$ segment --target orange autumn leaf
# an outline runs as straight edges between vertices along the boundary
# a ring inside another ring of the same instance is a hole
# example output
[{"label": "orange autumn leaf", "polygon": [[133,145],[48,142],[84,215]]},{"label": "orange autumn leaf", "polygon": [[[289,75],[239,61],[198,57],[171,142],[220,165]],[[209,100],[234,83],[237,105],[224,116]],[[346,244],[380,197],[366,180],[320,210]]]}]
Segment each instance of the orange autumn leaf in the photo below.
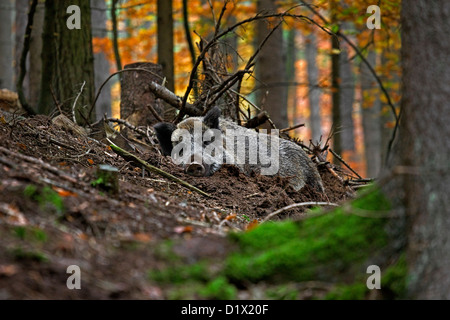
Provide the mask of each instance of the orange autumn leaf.
[{"label": "orange autumn leaf", "polygon": [[87,160],[89,163],[89,164],[93,165],[94,163],[95,162],[91,159],[87,159]]},{"label": "orange autumn leaf", "polygon": [[235,219],[233,218],[236,218],[237,215],[235,214],[231,214],[229,215],[224,219],[228,221]]},{"label": "orange autumn leaf", "polygon": [[178,226],[174,228],[174,232],[180,234],[185,233],[189,233],[193,231],[193,227],[191,226]]},{"label": "orange autumn leaf", "polygon": [[57,192],[59,196],[63,197],[72,196],[77,196],[77,194],[73,192],[57,187],[53,186],[52,189]]},{"label": "orange autumn leaf", "polygon": [[259,223],[257,219],[254,219],[253,221],[249,223],[246,227],[246,231],[249,231],[253,229],[259,225]]},{"label": "orange autumn leaf", "polygon": [[27,148],[27,146],[23,144],[18,142],[17,145],[19,147],[24,150],[28,149]]}]

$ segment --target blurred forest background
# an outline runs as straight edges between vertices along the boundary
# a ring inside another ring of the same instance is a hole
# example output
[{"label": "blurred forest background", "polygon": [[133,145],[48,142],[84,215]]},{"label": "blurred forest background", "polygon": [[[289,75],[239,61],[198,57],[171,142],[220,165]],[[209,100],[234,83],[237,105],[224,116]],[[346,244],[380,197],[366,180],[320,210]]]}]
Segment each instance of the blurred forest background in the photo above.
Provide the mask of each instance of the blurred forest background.
[{"label": "blurred forest background", "polygon": [[[241,103],[247,114],[253,116],[258,113],[253,104],[267,111],[277,128],[281,129],[300,124],[306,125],[289,132],[303,140],[307,146],[310,141],[325,143],[331,135],[331,148],[362,176],[377,177],[386,158],[399,110],[401,69],[399,64],[400,46],[400,1],[382,1],[381,29],[369,29],[366,23],[373,12],[367,12],[367,1],[315,1],[311,7],[300,1],[251,0],[244,1],[182,0],[111,0],[91,0],[89,7],[87,1],[46,1],[10,0],[1,2],[0,19],[1,66],[0,87],[22,94],[21,101],[37,112],[48,114],[57,109],[54,105],[55,94],[61,104],[71,103],[83,85],[79,103],[86,105],[92,101],[95,93],[110,74],[122,69],[127,64],[145,61],[162,64],[166,87],[182,97],[189,83],[192,68],[200,52],[199,43],[211,40],[216,35],[218,22],[222,31],[244,20],[270,13],[289,13],[298,17],[278,16],[268,19],[256,19],[235,28],[219,39],[215,51],[225,63],[221,68],[223,78],[246,68],[249,60],[254,58],[255,65],[241,77],[240,87]],[[51,27],[63,26],[59,32],[66,34],[67,41],[81,41],[75,52],[60,53],[59,57],[49,55],[51,43],[45,43],[50,23],[46,23],[45,9],[67,8],[71,4],[79,5],[82,10],[81,20],[84,36],[77,40],[65,26],[68,15],[51,23]],[[120,118],[120,84],[118,75],[105,85],[96,104],[95,118],[99,119],[105,114]],[[78,67],[71,71],[68,63],[59,71],[52,69],[51,64],[65,55],[85,57],[81,63],[85,78],[76,77]],[[23,62],[26,72],[21,74],[21,58],[30,10],[34,11],[32,27],[28,44],[29,53]],[[56,84],[52,72],[63,72],[65,84]],[[327,30],[344,35],[347,41],[330,36]],[[312,18],[320,27],[305,19],[297,18],[303,15]],[[188,98],[194,100],[197,91],[193,89]],[[197,76],[202,79],[206,72],[200,69]],[[53,83],[47,89],[40,83]],[[92,47],[86,44],[92,36]],[[16,88],[19,80],[23,89]]]}]

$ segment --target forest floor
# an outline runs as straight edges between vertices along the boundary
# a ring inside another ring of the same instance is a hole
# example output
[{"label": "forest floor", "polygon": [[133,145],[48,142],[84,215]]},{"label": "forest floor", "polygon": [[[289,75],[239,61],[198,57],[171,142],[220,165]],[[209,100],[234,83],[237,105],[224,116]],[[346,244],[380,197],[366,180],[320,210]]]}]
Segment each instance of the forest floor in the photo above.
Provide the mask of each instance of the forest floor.
[{"label": "forest floor", "polygon": [[[264,176],[246,176],[233,166],[225,165],[211,177],[197,178],[185,175],[182,170],[160,154],[156,147],[138,155],[151,164],[184,180],[211,195],[210,199],[162,177],[136,167],[115,154],[109,146],[53,124],[50,118],[43,116],[11,121],[0,116],[0,299],[169,299],[168,286],[150,280],[149,271],[164,268],[172,258],[165,251],[169,243],[174,255],[188,264],[207,258],[219,260],[234,248],[227,235],[232,231],[244,232],[258,224],[268,214],[293,203],[313,201],[324,201],[338,203],[352,196],[347,187],[323,167],[319,166],[326,192],[325,196],[306,186],[301,192],[294,192],[284,179]],[[109,164],[119,169],[119,193],[114,195],[94,186],[98,164]],[[69,275],[66,268],[75,264],[81,268],[81,290],[69,290],[66,285]],[[301,219],[308,207],[296,207],[274,216],[271,220]],[[255,297],[247,288],[240,288],[237,297],[247,299]]]}]

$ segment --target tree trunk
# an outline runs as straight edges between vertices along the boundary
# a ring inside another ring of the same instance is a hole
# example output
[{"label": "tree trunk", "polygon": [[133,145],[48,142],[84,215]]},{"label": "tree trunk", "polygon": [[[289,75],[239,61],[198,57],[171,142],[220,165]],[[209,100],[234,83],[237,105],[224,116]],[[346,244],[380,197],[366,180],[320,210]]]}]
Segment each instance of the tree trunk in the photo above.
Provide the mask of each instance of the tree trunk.
[{"label": "tree trunk", "polygon": [[[28,0],[15,0],[15,34],[14,63],[14,91],[18,90],[15,85],[17,82],[18,76],[20,72],[20,60],[24,42],[24,36],[27,23],[27,16],[29,8]],[[22,86],[25,97],[29,98],[29,84],[28,77],[25,77]],[[29,71],[29,59],[27,59],[26,66]]]},{"label": "tree trunk", "polygon": [[[38,109],[40,113],[49,114],[54,105],[52,89],[61,106],[61,110],[72,118],[74,103],[76,99],[75,114],[78,123],[84,123],[90,106],[94,97],[94,76],[91,25],[90,5],[89,1],[77,0],[61,0],[57,1],[45,1],[45,15],[43,39],[42,66],[41,90]],[[81,29],[68,29],[67,20],[74,14],[65,12],[70,5],[77,5],[80,9]],[[85,121],[93,121],[93,113],[90,118]],[[80,95],[81,87],[83,89]]]},{"label": "tree trunk", "polygon": [[450,299],[450,208],[448,202],[448,187],[450,183],[449,157],[450,153],[450,85],[450,74],[447,69],[450,64],[450,2],[446,0],[436,1],[416,0],[414,4],[402,6],[401,16],[402,32],[402,49],[403,87],[402,106],[403,112],[399,134],[399,141],[392,165],[396,172],[400,174],[404,184],[404,205],[406,214],[408,242],[407,249],[407,260],[409,264],[409,296],[415,299]]},{"label": "tree trunk", "polygon": [[[379,97],[380,92],[373,76],[364,63],[361,63],[360,68],[361,79],[362,101],[361,105],[362,113],[362,123],[363,129],[366,164],[366,175],[373,178],[377,177],[380,173],[382,161],[381,150],[382,147],[381,142],[381,102]],[[370,51],[366,59],[375,68],[376,63],[376,54],[374,51]]]},{"label": "tree trunk", "polygon": [[294,27],[288,31],[287,48],[286,52],[287,54],[285,70],[286,68],[286,80],[288,84],[287,89],[287,113],[292,115],[291,119],[295,121],[296,99],[296,95],[297,87],[292,83],[295,83],[296,77],[295,67],[296,59],[296,45],[295,41],[296,35],[296,31]]},{"label": "tree trunk", "polygon": [[355,82],[352,68],[352,64],[349,60],[347,47],[343,43],[341,46],[341,52],[339,56],[340,82],[339,84],[340,88],[339,92],[340,96],[339,98],[341,129],[341,142],[342,154],[347,151],[355,151],[353,115],[353,106],[355,90]]},{"label": "tree trunk", "polygon": [[[166,79],[166,86],[170,91],[175,92],[174,62],[174,50],[173,23],[172,4],[172,0],[157,0],[157,20],[158,28],[157,26],[158,56],[158,62],[162,67],[162,73]],[[175,116],[176,110],[168,104],[164,103],[165,115],[166,118],[171,119]]]},{"label": "tree trunk", "polygon": [[34,108],[36,108],[38,103],[40,90],[42,67],[41,53],[42,51],[42,36],[44,20],[45,10],[45,6],[43,2],[38,2],[35,13],[33,27],[31,35],[30,47],[29,56],[29,66],[27,76],[29,85],[29,89],[28,104]]},{"label": "tree trunk", "polygon": [[[106,12],[107,8],[104,0],[91,0],[92,36],[100,38],[107,38],[106,21],[107,21]],[[109,75],[110,73],[110,65],[104,52],[99,52],[94,54],[94,74],[95,90],[96,92]],[[111,116],[111,85],[109,81],[104,86],[95,106],[95,116],[97,120],[102,118],[106,112],[107,116]]]},{"label": "tree trunk", "polygon": [[318,52],[317,47],[316,36],[313,30],[306,38],[305,41],[305,54],[307,63],[308,91],[309,102],[310,112],[310,118],[311,138],[314,143],[320,140],[322,134],[321,130],[320,101],[321,89],[317,86],[319,82],[319,71],[317,65],[317,54]]},{"label": "tree trunk", "polygon": [[[121,119],[124,119],[136,126],[145,126],[154,124],[158,121],[147,106],[150,105],[156,112],[159,116],[164,117],[164,109],[160,100],[155,98],[154,94],[148,89],[148,83],[152,81],[161,85],[162,79],[147,72],[137,71],[130,71],[128,72],[124,72],[121,79],[121,94],[120,115]],[[162,77],[162,67],[158,64],[143,62],[136,62],[138,63],[129,64],[124,67],[124,69],[133,68],[141,68],[146,69]]]},{"label": "tree trunk", "polygon": [[2,1],[0,5],[0,71],[0,89],[5,88],[9,90],[13,90],[13,50],[12,27],[12,19],[14,8],[13,2],[10,0],[6,1]]},{"label": "tree trunk", "polygon": [[[333,132],[333,137],[332,142],[334,151],[339,154],[342,154],[341,134],[340,132],[342,128],[341,120],[340,103],[340,82],[339,53],[340,49],[339,42],[337,36],[332,36],[331,39],[332,44],[331,57],[331,66],[332,70],[331,74],[332,92],[332,110]],[[336,5],[334,1],[330,3],[331,22],[332,24],[336,23]],[[335,163],[339,163],[339,160],[335,157],[332,158]]]},{"label": "tree trunk", "polygon": [[[263,88],[257,91],[257,103],[259,104],[264,100],[263,108],[269,113],[270,117],[278,128],[284,128],[288,126],[287,113],[287,91],[286,86],[282,85],[286,80],[285,71],[285,61],[282,31],[282,26],[280,25],[271,36],[260,51],[255,69],[257,81],[257,86],[261,85]],[[256,46],[260,45],[272,29],[279,22],[275,20],[269,25],[268,21],[260,20],[257,24],[257,37]],[[265,11],[276,12],[277,7],[274,0],[258,0],[258,12]]]}]

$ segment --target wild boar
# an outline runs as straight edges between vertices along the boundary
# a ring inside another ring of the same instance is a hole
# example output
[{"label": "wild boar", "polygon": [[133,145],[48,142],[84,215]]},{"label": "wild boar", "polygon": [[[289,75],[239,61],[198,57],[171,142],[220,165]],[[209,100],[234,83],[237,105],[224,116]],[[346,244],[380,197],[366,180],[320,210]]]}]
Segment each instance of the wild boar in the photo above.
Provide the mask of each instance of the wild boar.
[{"label": "wild boar", "polygon": [[170,155],[175,163],[183,166],[186,173],[195,176],[209,176],[221,168],[223,163],[236,165],[240,170],[246,174],[278,175],[282,177],[287,177],[290,185],[297,191],[301,189],[307,184],[324,193],[322,181],[316,167],[301,147],[294,142],[280,138],[276,130],[272,130],[272,134],[266,134],[264,130],[256,131],[242,127],[231,121],[221,117],[221,110],[217,107],[213,107],[202,117],[190,117],[182,121],[178,125],[162,122],[155,125],[154,129],[164,155]]}]

